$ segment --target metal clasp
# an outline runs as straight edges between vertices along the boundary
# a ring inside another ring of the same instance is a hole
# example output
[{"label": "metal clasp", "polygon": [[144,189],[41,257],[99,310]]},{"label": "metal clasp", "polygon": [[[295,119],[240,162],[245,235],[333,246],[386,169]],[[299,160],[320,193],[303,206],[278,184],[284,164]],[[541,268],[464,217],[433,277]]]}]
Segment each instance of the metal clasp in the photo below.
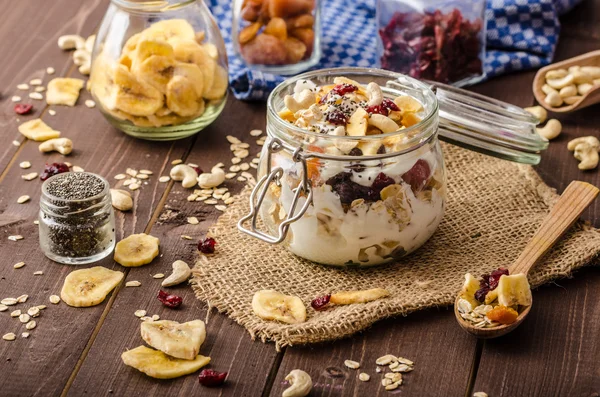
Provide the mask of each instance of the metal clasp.
[{"label": "metal clasp", "polygon": [[[285,240],[291,223],[295,222],[303,216],[312,202],[313,194],[308,177],[306,158],[302,154],[302,148],[296,148],[293,152],[292,158],[294,162],[298,162],[302,165],[303,175],[301,183],[293,190],[294,196],[289,210],[287,215],[278,227],[278,231],[276,236],[271,235],[258,229],[257,224],[259,212],[271,183],[275,183],[280,186],[284,171],[282,167],[277,167],[271,171],[271,155],[286,148],[282,141],[274,137],[269,144],[267,154],[267,169],[266,175],[261,178],[253,189],[250,198],[250,213],[239,220],[237,226],[240,231],[272,244],[278,244]],[[295,215],[295,212],[299,199],[304,193],[306,196],[306,201]],[[246,228],[243,224],[251,219],[251,228]],[[256,196],[259,196],[255,204]]]}]

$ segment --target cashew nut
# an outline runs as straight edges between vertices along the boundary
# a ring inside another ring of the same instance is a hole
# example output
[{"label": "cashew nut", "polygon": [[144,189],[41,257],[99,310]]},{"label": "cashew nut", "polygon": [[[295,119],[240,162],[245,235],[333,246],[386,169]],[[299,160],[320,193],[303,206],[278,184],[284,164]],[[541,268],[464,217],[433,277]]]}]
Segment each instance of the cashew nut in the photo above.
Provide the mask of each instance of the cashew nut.
[{"label": "cashew nut", "polygon": [[544,123],[546,121],[547,117],[547,110],[540,106],[534,106],[532,107],[528,107],[523,109],[538,118],[540,123]]},{"label": "cashew nut", "polygon": [[91,58],[90,53],[82,49],[80,50],[76,50],[73,54],[73,61],[75,65],[80,66],[86,63],[91,62]]},{"label": "cashew nut", "polygon": [[197,183],[198,174],[195,169],[187,165],[183,164],[179,164],[172,168],[170,172],[170,177],[175,181],[182,181],[182,186],[185,188],[189,188],[194,187]]},{"label": "cashew nut", "polygon": [[558,95],[558,91],[555,89],[551,87],[547,84],[544,84],[541,89],[546,95],[549,95],[551,93],[557,93]]},{"label": "cashew nut", "polygon": [[85,40],[81,36],[77,35],[63,35],[58,38],[58,45],[60,49],[67,50],[77,49],[84,48],[85,44]]},{"label": "cashew nut", "polygon": [[50,139],[41,143],[39,146],[39,152],[49,152],[56,151],[63,155],[67,155],[72,152],[73,144],[71,140],[67,138],[57,138],[53,139]]},{"label": "cashew nut", "polygon": [[287,95],[284,98],[285,105],[291,112],[295,113],[300,110],[307,109],[316,102],[316,96],[314,92],[309,89],[305,89],[298,94],[293,95],[295,96]]},{"label": "cashew nut", "polygon": [[588,83],[584,83],[577,86],[578,93],[583,96],[584,95],[586,95],[593,87],[593,85]]},{"label": "cashew nut", "polygon": [[559,120],[554,119],[550,119],[543,128],[537,128],[537,133],[541,136],[549,140],[556,138],[562,131],[562,126]]},{"label": "cashew nut", "polygon": [[563,98],[565,104],[570,105],[572,105],[578,102],[582,97],[583,96],[576,95],[575,96],[571,96]]},{"label": "cashew nut", "polygon": [[323,113],[320,108],[317,104],[312,104],[309,108],[304,110],[301,110],[295,115],[299,121],[299,119],[303,119],[304,123],[307,127],[309,121],[314,120],[318,121],[323,119]]},{"label": "cashew nut", "polygon": [[394,121],[387,117],[383,115],[379,114],[372,114],[369,118],[368,123],[380,129],[383,133],[387,133],[396,131],[400,128]]},{"label": "cashew nut", "polygon": [[577,95],[577,89],[576,85],[573,84],[562,88],[559,92],[560,97],[563,98]]},{"label": "cashew nut", "polygon": [[568,71],[565,69],[555,69],[557,70],[552,70],[547,72],[545,75],[545,79],[560,79],[564,77],[568,74]]},{"label": "cashew nut", "polygon": [[87,62],[81,65],[80,65],[78,69],[81,74],[85,75],[89,75],[91,71],[91,62]]},{"label": "cashew nut", "polygon": [[570,85],[574,83],[574,78],[572,74],[569,74],[564,77],[559,79],[547,79],[546,82],[549,86],[553,88],[558,90],[566,86]]},{"label": "cashew nut", "polygon": [[112,206],[116,209],[122,211],[127,211],[133,208],[133,201],[129,192],[121,189],[110,189]]},{"label": "cashew nut", "polygon": [[563,104],[563,100],[557,92],[550,92],[543,101],[552,107],[558,107],[562,105]]},{"label": "cashew nut", "polygon": [[570,73],[573,77],[573,82],[576,84],[591,83],[593,82],[593,78],[588,74],[580,70]]},{"label": "cashew nut", "polygon": [[580,70],[585,73],[589,74],[593,79],[597,79],[600,78],[600,67],[598,66],[582,66]]},{"label": "cashew nut", "polygon": [[89,53],[91,54],[92,53],[96,38],[96,35],[90,35],[85,41],[84,45],[84,49]]},{"label": "cashew nut", "polygon": [[[359,142],[355,140],[339,140],[335,139],[334,142],[335,147],[345,154],[349,153],[351,150],[357,146]],[[344,126],[338,126],[327,134],[327,135],[342,137],[346,136],[346,131]]]},{"label": "cashew nut", "polygon": [[370,82],[367,86],[367,87],[366,91],[369,99],[368,104],[368,106],[376,106],[381,104],[383,100],[383,94],[379,85],[373,82]]},{"label": "cashew nut", "polygon": [[600,147],[600,141],[595,136],[587,136],[574,139],[569,142],[567,147],[569,151],[574,151],[574,156],[577,160],[581,160],[578,166],[579,170],[589,170],[598,167]]},{"label": "cashew nut", "polygon": [[198,185],[202,188],[210,188],[218,186],[224,182],[225,178],[225,173],[222,168],[218,167],[214,167],[211,169],[211,173],[204,173],[200,175],[197,179]]},{"label": "cashew nut", "polygon": [[180,260],[176,260],[172,265],[173,270],[170,276],[163,280],[161,284],[162,286],[167,287],[177,285],[187,280],[191,274],[191,270],[189,266],[186,262]]},{"label": "cashew nut", "polygon": [[577,65],[573,65],[568,68],[568,72],[571,73],[576,72],[574,71],[579,71],[581,68],[581,66]]},{"label": "cashew nut", "polygon": [[310,375],[304,371],[299,369],[295,369],[288,374],[285,379],[290,383],[290,387],[283,391],[282,397],[303,397],[307,396],[310,392],[312,388],[312,381]]}]

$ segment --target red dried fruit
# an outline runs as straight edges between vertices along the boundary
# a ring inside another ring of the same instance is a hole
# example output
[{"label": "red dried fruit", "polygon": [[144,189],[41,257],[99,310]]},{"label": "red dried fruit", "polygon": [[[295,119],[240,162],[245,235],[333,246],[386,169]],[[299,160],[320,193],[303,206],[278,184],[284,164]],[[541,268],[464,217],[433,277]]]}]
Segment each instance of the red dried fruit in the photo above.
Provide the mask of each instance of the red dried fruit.
[{"label": "red dried fruit", "polygon": [[503,268],[499,268],[499,269],[493,271],[488,278],[488,283],[490,290],[492,290],[496,288],[502,275],[509,275],[509,273],[508,269]]},{"label": "red dried fruit", "polygon": [[215,252],[215,248],[216,242],[213,238],[209,237],[203,239],[201,239],[198,244],[198,250],[203,253],[206,254],[211,254]]},{"label": "red dried fruit", "polygon": [[16,114],[23,115],[30,113],[33,108],[33,105],[29,104],[23,104],[19,103],[14,105],[14,110]]},{"label": "red dried fruit", "polygon": [[312,306],[314,310],[321,311],[319,310],[324,310],[328,303],[329,303],[331,297],[331,293],[327,295],[321,296],[316,298],[311,301],[311,306]]},{"label": "red dried fruit", "polygon": [[324,103],[326,102],[329,95],[337,95],[342,96],[348,93],[354,92],[358,90],[358,87],[354,85],[346,83],[342,83],[342,84],[335,85],[328,93],[321,98],[320,103]]},{"label": "red dried fruit", "polygon": [[379,31],[383,46],[383,53],[381,57],[381,64],[382,68],[407,74],[413,77],[438,81],[446,83],[458,81],[471,76],[482,74],[482,63],[479,57],[481,48],[479,37],[482,29],[482,22],[479,18],[472,21],[464,19],[462,14],[457,8],[448,13],[443,13],[439,10],[423,13],[410,12],[404,13],[398,12],[393,15],[388,24]]},{"label": "red dried fruit", "polygon": [[372,114],[380,114],[386,116],[388,116],[389,112],[388,109],[381,105],[374,105],[366,107],[366,109],[367,113]]},{"label": "red dried fruit", "polygon": [[485,274],[481,276],[480,285],[480,289],[475,292],[475,299],[481,302],[484,302],[486,296],[490,291],[495,289],[498,285],[500,279],[502,275],[509,275],[509,270],[504,268],[500,268],[495,270],[490,274]]},{"label": "red dried fruit", "polygon": [[326,121],[332,124],[337,125],[343,125],[345,126],[348,120],[348,118],[345,114],[338,110],[334,110],[329,112],[326,114]]},{"label": "red dried fruit", "polygon": [[377,196],[379,196],[379,192],[389,185],[395,184],[395,180],[392,178],[383,173],[379,173],[373,182],[372,186],[370,187],[374,190],[377,190]]},{"label": "red dried fruit", "polygon": [[363,154],[362,150],[360,148],[354,147],[356,148],[351,149],[349,153],[347,154],[350,156],[362,156]]},{"label": "red dried fruit", "polygon": [[203,173],[203,170],[199,167],[192,167],[197,173],[199,175]]},{"label": "red dried fruit", "polygon": [[203,369],[199,375],[199,383],[204,386],[209,387],[214,387],[219,386],[223,384],[227,376],[227,372],[219,372],[209,369]]},{"label": "red dried fruit", "polygon": [[419,159],[408,172],[405,173],[402,177],[403,180],[410,185],[413,191],[416,192],[422,190],[431,174],[431,171],[429,165],[426,160]]},{"label": "red dried fruit", "polygon": [[53,163],[51,164],[46,164],[43,171],[40,176],[40,179],[43,181],[55,175],[62,173],[69,172],[69,167],[64,163]]},{"label": "red dried fruit", "polygon": [[382,106],[389,110],[395,111],[399,111],[400,110],[398,106],[390,99],[388,98],[384,98],[382,102]]},{"label": "red dried fruit", "polygon": [[160,290],[157,297],[159,301],[160,301],[166,306],[170,308],[175,308],[179,307],[182,303],[182,298],[178,296],[170,294],[169,293],[162,290]]}]

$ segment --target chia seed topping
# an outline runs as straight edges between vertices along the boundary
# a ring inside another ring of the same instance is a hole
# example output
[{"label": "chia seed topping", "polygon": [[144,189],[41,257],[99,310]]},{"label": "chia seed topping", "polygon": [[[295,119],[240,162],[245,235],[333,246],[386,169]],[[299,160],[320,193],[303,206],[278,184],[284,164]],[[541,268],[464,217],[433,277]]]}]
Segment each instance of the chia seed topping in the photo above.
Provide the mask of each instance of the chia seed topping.
[{"label": "chia seed topping", "polygon": [[105,183],[95,175],[89,173],[79,172],[67,172],[59,175],[50,180],[47,186],[47,192],[51,195],[64,200],[81,200],[96,196],[101,193],[105,188]]}]

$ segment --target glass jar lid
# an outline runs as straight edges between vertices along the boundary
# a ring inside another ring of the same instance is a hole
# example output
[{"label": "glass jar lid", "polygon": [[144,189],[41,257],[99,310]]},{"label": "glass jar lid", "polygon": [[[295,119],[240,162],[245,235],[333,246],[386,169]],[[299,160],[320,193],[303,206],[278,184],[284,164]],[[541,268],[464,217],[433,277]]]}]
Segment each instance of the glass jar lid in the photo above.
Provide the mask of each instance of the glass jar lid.
[{"label": "glass jar lid", "polygon": [[439,133],[440,139],[465,148],[503,159],[526,164],[538,164],[541,157],[540,153],[548,147],[549,141],[538,134],[535,127],[540,122],[537,118],[519,107],[462,89],[438,83],[428,82],[435,93],[438,100],[439,110]]}]

